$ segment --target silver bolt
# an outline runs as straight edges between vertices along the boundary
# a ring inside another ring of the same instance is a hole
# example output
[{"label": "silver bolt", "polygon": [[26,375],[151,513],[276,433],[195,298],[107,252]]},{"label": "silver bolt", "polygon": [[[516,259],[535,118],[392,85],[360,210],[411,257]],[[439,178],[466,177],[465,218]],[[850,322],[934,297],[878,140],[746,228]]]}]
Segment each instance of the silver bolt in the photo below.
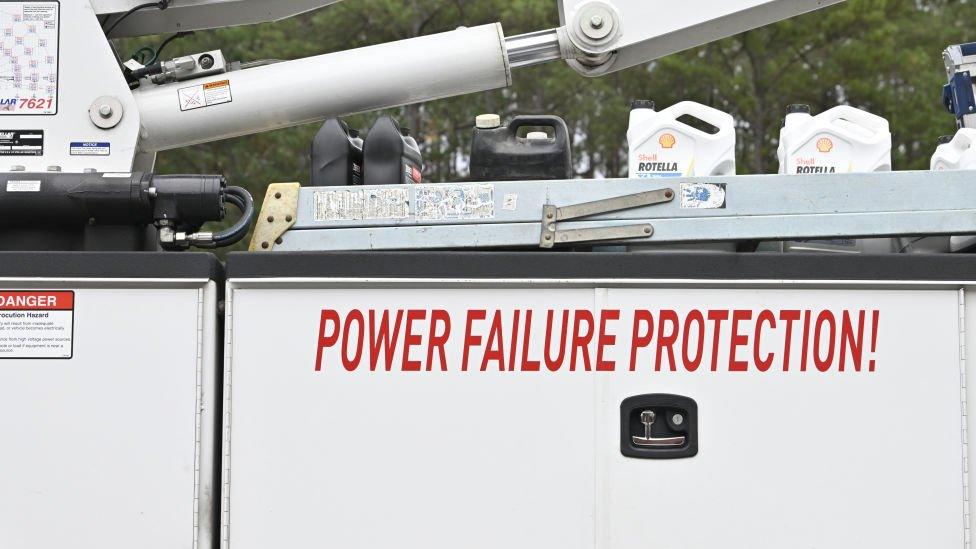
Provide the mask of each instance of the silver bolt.
[{"label": "silver bolt", "polygon": [[603,26],[604,22],[603,18],[599,15],[593,15],[590,19],[589,23],[592,28],[597,29],[601,28]]},{"label": "silver bolt", "polygon": [[99,115],[103,118],[109,118],[113,115],[113,110],[111,106],[107,104],[103,104],[98,108]]},{"label": "silver bolt", "polygon": [[47,167],[47,171],[52,172],[61,172],[62,169],[61,166],[53,165]]},{"label": "silver bolt", "polygon": [[19,172],[26,171],[26,167],[22,165],[15,165],[11,166],[10,171]]},{"label": "silver bolt", "polygon": [[83,173],[88,174],[92,174],[97,173],[97,169],[93,168],[85,168],[83,171]]},{"label": "silver bolt", "polygon": [[672,423],[675,425],[680,425],[683,423],[684,419],[683,415],[679,413],[675,413],[672,417]]}]

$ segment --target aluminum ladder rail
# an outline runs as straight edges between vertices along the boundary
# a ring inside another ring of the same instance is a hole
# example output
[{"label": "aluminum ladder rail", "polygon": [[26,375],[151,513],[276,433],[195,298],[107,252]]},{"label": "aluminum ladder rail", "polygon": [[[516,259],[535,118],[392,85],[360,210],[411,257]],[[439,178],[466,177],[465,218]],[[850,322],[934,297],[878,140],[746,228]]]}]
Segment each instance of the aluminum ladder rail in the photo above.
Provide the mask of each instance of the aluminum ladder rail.
[{"label": "aluminum ladder rail", "polygon": [[915,171],[879,173],[815,175],[773,175],[625,180],[575,180],[429,184],[400,186],[298,188],[298,184],[273,184],[270,188],[251,249],[271,251],[352,250],[399,250],[516,247],[541,248],[598,243],[645,244],[976,234],[976,171],[943,172]]}]

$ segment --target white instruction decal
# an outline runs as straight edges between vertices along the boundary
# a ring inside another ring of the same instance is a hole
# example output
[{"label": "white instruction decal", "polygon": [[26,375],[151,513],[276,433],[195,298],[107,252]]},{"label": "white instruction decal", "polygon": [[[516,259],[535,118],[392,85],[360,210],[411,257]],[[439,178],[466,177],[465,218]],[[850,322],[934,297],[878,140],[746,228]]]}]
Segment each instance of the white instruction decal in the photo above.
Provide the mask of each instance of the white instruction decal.
[{"label": "white instruction decal", "polygon": [[390,186],[385,188],[371,189],[316,190],[314,194],[314,221],[334,221],[400,219],[406,218],[408,214],[408,203],[407,188],[403,186]]},{"label": "white instruction decal", "polygon": [[37,180],[23,180],[19,181],[8,181],[6,187],[6,192],[39,192],[41,188],[41,181]]},{"label": "white instruction decal", "polygon": [[225,79],[220,81],[213,82],[179,89],[178,93],[181,111],[185,111],[232,102],[232,97],[230,81]]},{"label": "white instruction decal", "polygon": [[516,211],[517,207],[518,194],[514,193],[504,194],[503,206],[503,210]]},{"label": "white instruction decal", "polygon": [[464,220],[491,219],[495,218],[493,193],[495,185],[487,184],[457,184],[443,185],[414,185],[416,200],[416,220],[449,220],[453,219]]},{"label": "white instruction decal", "polygon": [[17,2],[0,2],[0,46],[3,61],[0,65],[0,115],[52,115],[57,113],[58,87],[59,3],[55,1],[21,1]]},{"label": "white instruction decal", "polygon": [[698,183],[684,183],[680,185],[680,207],[694,209],[724,209],[726,206],[726,184]]},{"label": "white instruction decal", "polygon": [[0,290],[0,359],[64,359],[71,358],[73,354],[73,335],[74,291],[8,291]]}]

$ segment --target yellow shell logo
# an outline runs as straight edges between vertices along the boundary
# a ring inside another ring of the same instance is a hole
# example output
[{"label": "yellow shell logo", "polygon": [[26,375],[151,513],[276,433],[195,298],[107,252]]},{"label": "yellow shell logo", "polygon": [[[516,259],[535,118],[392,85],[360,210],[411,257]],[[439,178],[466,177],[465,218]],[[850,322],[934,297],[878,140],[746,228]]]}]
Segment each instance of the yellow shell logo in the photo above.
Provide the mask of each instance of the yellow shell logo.
[{"label": "yellow shell logo", "polygon": [[822,153],[829,153],[834,148],[834,144],[832,140],[826,137],[818,139],[816,146],[818,151]]},{"label": "yellow shell logo", "polygon": [[669,133],[664,133],[659,139],[659,143],[661,147],[665,149],[669,149],[673,148],[676,143],[676,139],[674,135]]}]

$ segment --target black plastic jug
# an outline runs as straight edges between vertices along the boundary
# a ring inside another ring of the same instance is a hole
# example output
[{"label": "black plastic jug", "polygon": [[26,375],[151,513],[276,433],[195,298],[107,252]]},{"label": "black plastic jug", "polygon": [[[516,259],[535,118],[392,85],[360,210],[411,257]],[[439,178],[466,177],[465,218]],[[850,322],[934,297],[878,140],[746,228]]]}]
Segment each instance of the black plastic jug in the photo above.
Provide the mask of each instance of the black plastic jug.
[{"label": "black plastic jug", "polygon": [[350,130],[345,122],[336,118],[326,120],[312,141],[311,154],[310,186],[329,186],[362,185],[363,153],[356,130]]},{"label": "black plastic jug", "polygon": [[[514,117],[507,126],[501,125],[497,115],[483,115],[478,118],[472,141],[471,163],[471,180],[476,181],[497,181],[569,179],[573,177],[571,146],[566,124],[560,117],[551,115],[522,115]],[[541,132],[532,132],[523,138],[518,136],[519,129],[525,127],[552,128],[552,138]]]},{"label": "black plastic jug", "polygon": [[422,158],[419,148],[414,148],[406,139],[396,121],[387,115],[377,119],[369,130],[363,146],[363,161],[364,185],[380,185],[420,183],[422,179]]}]

